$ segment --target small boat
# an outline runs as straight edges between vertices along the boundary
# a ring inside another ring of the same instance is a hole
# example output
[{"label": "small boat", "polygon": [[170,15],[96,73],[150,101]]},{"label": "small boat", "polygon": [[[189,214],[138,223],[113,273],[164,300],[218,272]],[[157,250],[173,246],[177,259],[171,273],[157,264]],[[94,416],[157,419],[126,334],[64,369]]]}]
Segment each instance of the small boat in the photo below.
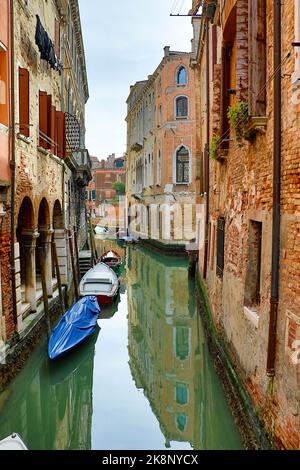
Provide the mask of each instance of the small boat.
[{"label": "small boat", "polygon": [[126,236],[121,239],[123,240],[125,244],[130,245],[138,243],[139,240],[136,238],[132,236]]},{"label": "small boat", "polygon": [[0,441],[0,450],[7,451],[9,451],[28,450],[27,446],[25,444],[21,438],[17,433],[15,433],[10,436]]},{"label": "small boat", "polygon": [[108,237],[109,231],[107,229],[98,225],[94,228],[95,233],[100,237],[106,238],[107,235]]},{"label": "small boat", "polygon": [[104,305],[111,304],[116,296],[118,292],[119,286],[119,281],[117,276],[115,272],[108,266],[104,263],[100,262],[86,273],[82,279],[80,283],[80,296],[94,296],[97,298],[99,305]]},{"label": "small boat", "polygon": [[106,252],[101,256],[100,260],[109,267],[114,270],[114,271],[118,276],[123,261],[121,256],[116,252],[112,250]]},{"label": "small boat", "polygon": [[96,331],[100,309],[96,298],[92,296],[86,296],[78,301],[77,303],[70,308],[60,320],[53,331],[48,344],[48,354],[50,359],[53,360],[58,358],[64,355],[87,339],[91,335]]}]

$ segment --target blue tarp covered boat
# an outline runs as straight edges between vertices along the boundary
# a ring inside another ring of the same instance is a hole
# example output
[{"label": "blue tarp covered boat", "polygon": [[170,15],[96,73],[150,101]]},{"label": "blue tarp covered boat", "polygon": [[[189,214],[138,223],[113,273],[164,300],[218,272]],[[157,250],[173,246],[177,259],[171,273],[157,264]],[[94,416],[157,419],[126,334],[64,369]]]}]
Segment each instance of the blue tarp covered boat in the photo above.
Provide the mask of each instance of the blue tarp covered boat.
[{"label": "blue tarp covered boat", "polygon": [[69,351],[82,342],[95,332],[97,325],[97,321],[100,312],[100,308],[96,297],[92,296],[87,296],[80,300],[65,313],[54,329],[48,344],[48,354],[50,359],[54,360],[64,355]]}]

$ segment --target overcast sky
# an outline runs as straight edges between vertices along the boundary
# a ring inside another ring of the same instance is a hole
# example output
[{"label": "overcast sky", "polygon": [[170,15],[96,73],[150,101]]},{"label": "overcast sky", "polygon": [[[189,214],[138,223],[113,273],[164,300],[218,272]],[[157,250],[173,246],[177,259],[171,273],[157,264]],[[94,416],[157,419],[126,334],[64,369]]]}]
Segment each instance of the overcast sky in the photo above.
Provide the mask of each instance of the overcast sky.
[{"label": "overcast sky", "polygon": [[163,47],[167,45],[174,50],[190,51],[192,34],[191,19],[187,17],[173,18],[169,16],[175,3],[175,14],[181,9],[182,13],[188,11],[192,0],[79,0],[88,74],[90,98],[86,108],[86,124],[87,130],[86,145],[91,155],[95,155],[101,158],[105,158],[112,153],[121,156],[126,150],[126,100],[129,94],[129,87],[137,81],[142,80],[154,72],[163,55]]}]

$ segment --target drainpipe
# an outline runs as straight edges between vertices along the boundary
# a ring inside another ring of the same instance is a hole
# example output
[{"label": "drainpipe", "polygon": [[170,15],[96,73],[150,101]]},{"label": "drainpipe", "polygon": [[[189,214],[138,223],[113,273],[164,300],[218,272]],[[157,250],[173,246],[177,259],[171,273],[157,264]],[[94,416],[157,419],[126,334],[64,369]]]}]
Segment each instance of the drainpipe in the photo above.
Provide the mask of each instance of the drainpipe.
[{"label": "drainpipe", "polygon": [[279,297],[279,278],[280,256],[280,243],[281,211],[280,207],[281,197],[281,161],[282,133],[282,126],[281,122],[282,118],[281,109],[281,0],[274,0],[274,70],[277,70],[274,80],[274,135],[273,180],[273,216],[272,239],[272,262],[271,285],[270,316],[267,365],[267,374],[270,378],[275,376],[276,344],[277,337],[276,337]]},{"label": "drainpipe", "polygon": [[209,59],[210,57],[209,22],[209,18],[206,21],[206,97],[207,109],[206,113],[207,121],[207,142],[205,148],[204,154],[205,170],[205,179],[206,201],[205,228],[205,248],[204,259],[203,278],[206,279],[207,278],[208,256],[209,227],[209,218],[210,206],[209,202],[210,194],[210,177],[209,173],[210,145],[210,63]]},{"label": "drainpipe", "polygon": [[15,132],[16,128],[15,121],[15,71],[14,48],[14,0],[10,0],[10,48],[11,60],[10,67],[11,65],[10,81],[11,79],[10,88],[10,95],[11,99],[10,104],[10,116],[11,120],[10,125],[11,132],[10,133],[10,148],[11,158],[10,162],[11,172],[11,245],[11,271],[12,289],[13,311],[13,316],[15,327],[17,324],[17,301],[16,290],[15,267],[15,204],[16,182],[15,144]]}]

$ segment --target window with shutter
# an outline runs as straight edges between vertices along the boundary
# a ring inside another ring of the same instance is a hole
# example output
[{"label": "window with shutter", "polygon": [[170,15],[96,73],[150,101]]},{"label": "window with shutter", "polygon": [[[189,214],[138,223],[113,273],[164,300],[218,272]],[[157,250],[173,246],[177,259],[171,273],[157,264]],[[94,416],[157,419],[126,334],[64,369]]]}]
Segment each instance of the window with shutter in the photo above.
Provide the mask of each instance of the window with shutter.
[{"label": "window with shutter", "polygon": [[65,151],[66,147],[65,142],[65,116],[63,112],[57,111],[56,112],[56,132],[57,152],[57,156],[61,158],[65,158]]},{"label": "window with shutter", "polygon": [[39,146],[43,148],[48,149],[48,97],[46,92],[39,91]]},{"label": "window with shutter", "polygon": [[266,116],[266,89],[265,87],[267,71],[266,31],[266,4],[265,0],[249,0],[249,42],[248,40],[249,47],[249,113],[253,116]]},{"label": "window with shutter", "polygon": [[231,83],[230,77],[231,67],[231,45],[230,44],[222,48],[221,77],[221,134],[224,138],[224,141],[222,143],[222,148],[228,148],[229,144],[230,134],[230,129],[228,115],[228,108],[230,104],[230,98],[229,91]]},{"label": "window with shutter", "polygon": [[9,100],[8,96],[9,88],[9,84],[8,61],[8,54],[6,50],[2,49],[0,41],[0,122],[6,126],[8,126],[9,122],[9,106],[8,108]]},{"label": "window with shutter", "polygon": [[19,68],[19,130],[21,134],[27,137],[30,135],[29,128],[29,71],[23,68]]}]

